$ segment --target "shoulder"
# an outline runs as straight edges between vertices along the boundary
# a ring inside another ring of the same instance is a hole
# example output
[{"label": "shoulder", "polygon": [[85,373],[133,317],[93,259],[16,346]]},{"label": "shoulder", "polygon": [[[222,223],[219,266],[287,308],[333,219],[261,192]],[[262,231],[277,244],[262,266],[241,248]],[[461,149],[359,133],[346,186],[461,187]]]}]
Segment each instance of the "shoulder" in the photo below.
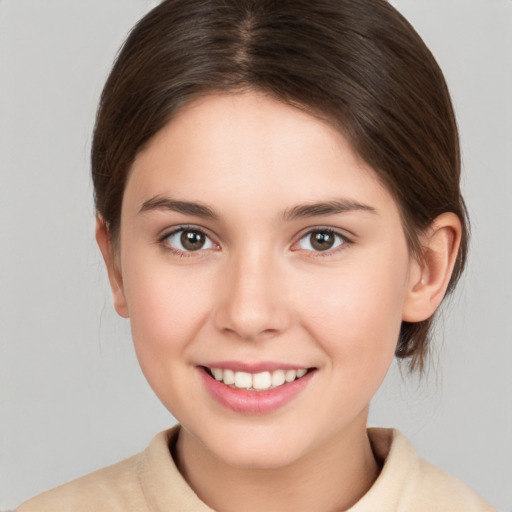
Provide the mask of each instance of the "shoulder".
[{"label": "shoulder", "polygon": [[[137,510],[142,511],[146,510],[137,480],[138,467],[140,463],[141,453],[121,462],[94,472],[32,498],[18,508],[18,512],[49,512],[72,511],[76,512],[96,510],[126,511]],[[134,508],[136,502],[139,508]]]},{"label": "shoulder", "polygon": [[171,484],[179,478],[170,454],[169,447],[170,440],[177,435],[178,427],[160,433],[155,436],[148,447],[142,452],[116,464],[106,467],[36,496],[18,507],[17,512],[99,512],[103,511],[114,512],[144,512],[149,510],[146,500],[151,499],[154,481],[164,475],[167,482]]},{"label": "shoulder", "polygon": [[178,425],[168,430],[161,432],[155,436],[147,448],[141,453],[126,460],[90,474],[35,497],[20,506],[17,512],[146,512],[153,510],[164,510],[186,512],[214,512],[205,505],[189,486],[178,470],[172,457],[171,448],[177,439],[180,427]]},{"label": "shoulder", "polygon": [[408,495],[404,495],[404,499],[418,504],[422,504],[425,510],[438,511],[449,510],[453,512],[495,512],[495,509],[488,504],[477,494],[464,483],[422,459],[418,456],[418,469],[414,479],[412,477],[408,487]]},{"label": "shoulder", "polygon": [[369,492],[350,511],[359,512],[375,510],[406,512],[496,512],[494,508],[489,505],[479,496],[466,485],[459,480],[430,464],[419,456],[401,433],[394,429],[369,429],[368,433],[376,456],[383,464],[381,473]]}]

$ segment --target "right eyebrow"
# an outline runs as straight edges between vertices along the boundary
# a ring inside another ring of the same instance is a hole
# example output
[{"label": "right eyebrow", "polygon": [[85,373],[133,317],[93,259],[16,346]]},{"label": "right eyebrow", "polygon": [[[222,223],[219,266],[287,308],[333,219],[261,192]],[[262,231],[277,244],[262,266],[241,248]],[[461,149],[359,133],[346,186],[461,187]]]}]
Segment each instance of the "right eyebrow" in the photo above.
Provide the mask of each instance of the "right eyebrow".
[{"label": "right eyebrow", "polygon": [[175,200],[168,197],[156,196],[146,201],[145,201],[139,211],[141,213],[158,210],[163,210],[172,211],[188,215],[211,219],[218,219],[218,217],[212,209],[205,205],[195,202]]},{"label": "right eyebrow", "polygon": [[290,209],[285,210],[282,215],[285,220],[289,220],[312,217],[332,215],[355,211],[362,211],[377,214],[376,209],[371,206],[350,200],[339,199],[324,202],[312,203],[298,205]]}]

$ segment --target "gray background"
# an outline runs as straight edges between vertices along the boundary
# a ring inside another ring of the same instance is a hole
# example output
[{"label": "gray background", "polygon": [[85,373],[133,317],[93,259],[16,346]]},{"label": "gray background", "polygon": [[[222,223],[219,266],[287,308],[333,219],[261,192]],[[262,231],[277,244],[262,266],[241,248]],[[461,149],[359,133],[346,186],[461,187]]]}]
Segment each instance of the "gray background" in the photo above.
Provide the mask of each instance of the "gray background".
[{"label": "gray background", "polygon": [[[174,421],[156,399],[142,377],[133,353],[127,323],[114,315],[103,266],[93,238],[94,217],[88,162],[88,153],[96,103],[110,63],[130,26],[154,3],[147,0],[0,0],[0,509],[14,508],[29,496],[142,450],[156,432],[167,427]],[[461,478],[501,510],[512,511],[512,172],[512,2],[508,0],[397,0],[393,2],[415,26],[439,60],[451,88],[461,130],[465,174],[464,188],[473,224],[472,252],[468,271],[456,296],[444,311],[445,321],[440,323],[429,377],[422,382],[409,378],[402,380],[396,366],[374,401],[370,423],[401,428],[419,452],[430,461]]]}]

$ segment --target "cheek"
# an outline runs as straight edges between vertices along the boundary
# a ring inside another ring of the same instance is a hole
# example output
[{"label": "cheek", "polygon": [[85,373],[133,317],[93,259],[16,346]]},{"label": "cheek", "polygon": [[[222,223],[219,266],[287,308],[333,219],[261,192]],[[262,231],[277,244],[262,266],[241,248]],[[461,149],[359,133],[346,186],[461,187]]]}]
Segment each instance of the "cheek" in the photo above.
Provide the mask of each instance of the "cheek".
[{"label": "cheek", "polygon": [[169,266],[154,261],[144,264],[134,256],[126,262],[124,271],[125,281],[125,294],[129,310],[132,335],[136,352],[143,371],[150,382],[154,379],[150,375],[162,372],[162,376],[170,366],[186,358],[186,349],[207,320],[211,294],[209,290],[210,278],[198,272],[189,273],[171,272]]},{"label": "cheek", "polygon": [[306,327],[330,357],[333,365],[343,369],[343,373],[353,372],[355,376],[368,371],[375,375],[384,376],[393,358],[400,330],[403,305],[406,291],[408,260],[406,254],[393,254],[386,258],[381,257],[361,260],[357,264],[344,269],[334,277],[326,275],[323,280],[317,278],[307,285],[300,295],[308,298],[303,307],[308,314],[304,315]]}]

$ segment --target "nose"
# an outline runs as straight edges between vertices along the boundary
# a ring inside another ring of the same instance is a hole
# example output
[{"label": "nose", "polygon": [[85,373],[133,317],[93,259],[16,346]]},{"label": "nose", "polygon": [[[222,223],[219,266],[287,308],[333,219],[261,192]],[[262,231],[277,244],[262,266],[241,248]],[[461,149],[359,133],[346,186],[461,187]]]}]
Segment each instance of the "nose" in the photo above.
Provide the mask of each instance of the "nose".
[{"label": "nose", "polygon": [[216,328],[227,334],[246,340],[253,340],[267,338],[275,336],[287,329],[291,320],[291,312],[286,299],[283,283],[284,277],[283,272],[279,267],[279,262],[274,261],[257,251],[246,252],[232,257],[222,277],[220,298],[215,313]]}]

